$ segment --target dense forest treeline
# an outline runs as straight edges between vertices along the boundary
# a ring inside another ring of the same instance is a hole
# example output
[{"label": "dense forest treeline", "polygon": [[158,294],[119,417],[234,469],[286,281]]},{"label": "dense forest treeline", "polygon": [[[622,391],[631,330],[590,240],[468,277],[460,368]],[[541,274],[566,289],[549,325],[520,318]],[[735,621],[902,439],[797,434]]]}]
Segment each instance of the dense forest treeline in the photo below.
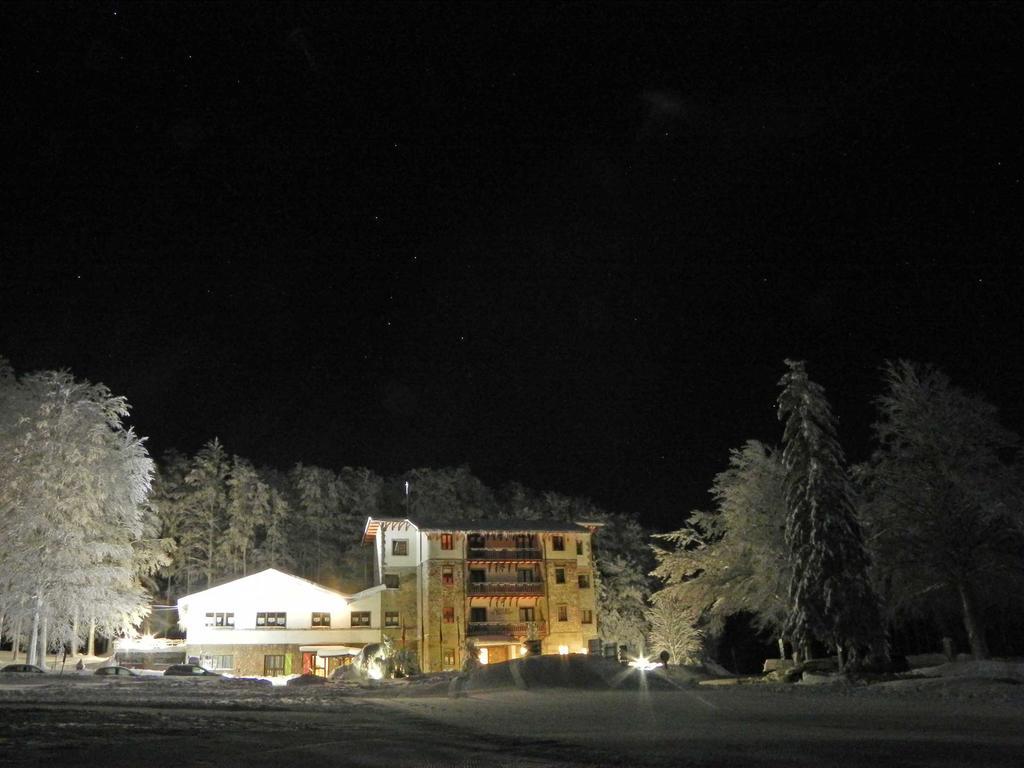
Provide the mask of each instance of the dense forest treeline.
[{"label": "dense forest treeline", "polygon": [[387,477],[363,467],[328,468],[299,463],[288,469],[258,467],[213,438],[190,456],[171,450],[154,463],[140,438],[124,425],[129,404],[100,385],[78,381],[67,371],[46,371],[19,375],[0,358],[0,635],[35,658],[61,644],[74,650],[96,631],[109,636],[138,631],[154,603],[169,605],[178,597],[272,566],[349,593],[371,584],[369,550],[360,543],[368,515],[471,522],[478,519],[604,521],[594,540],[600,635],[606,640],[669,653],[677,662],[715,656],[727,624],[744,616],[786,656],[828,652],[853,665],[887,663],[893,654],[939,649],[942,636],[978,657],[1024,652],[1024,467],[1019,436],[999,423],[997,410],[981,396],[958,389],[940,370],[905,361],[887,363],[876,405],[873,452],[862,464],[848,466],[825,390],[811,379],[803,362],[791,361],[780,383],[778,444],[754,438],[732,451],[711,487],[712,506],[691,512],[674,531],[651,536],[631,514],[605,510],[586,499],[528,488],[515,482],[491,489],[466,467],[420,468]]},{"label": "dense forest treeline", "polygon": [[602,633],[610,639],[642,644],[649,571],[654,562],[646,533],[632,516],[606,512],[588,500],[550,492],[537,492],[513,481],[498,489],[490,489],[466,467],[415,470],[386,478],[364,467],[335,469],[299,464],[286,471],[256,467],[244,457],[233,455],[215,437],[190,456],[171,451],[159,461],[149,502],[161,524],[161,537],[174,542],[169,561],[159,572],[164,599],[168,600],[268,567],[278,568],[342,591],[353,592],[372,584],[370,550],[360,542],[367,516],[392,516],[461,522],[485,519],[546,520],[593,520],[605,523],[594,540]]}]

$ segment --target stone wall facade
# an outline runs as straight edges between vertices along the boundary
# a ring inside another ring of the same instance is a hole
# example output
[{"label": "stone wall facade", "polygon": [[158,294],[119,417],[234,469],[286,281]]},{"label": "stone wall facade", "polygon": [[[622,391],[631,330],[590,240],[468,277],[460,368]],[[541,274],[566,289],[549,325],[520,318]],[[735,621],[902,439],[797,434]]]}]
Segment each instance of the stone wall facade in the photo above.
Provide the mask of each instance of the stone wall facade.
[{"label": "stone wall facade", "polygon": [[227,672],[240,676],[263,676],[265,667],[265,655],[284,655],[285,666],[283,674],[297,674],[302,672],[302,654],[298,644],[222,645],[205,644],[207,645],[186,645],[187,658],[198,657],[201,663],[205,656],[232,656],[232,669],[218,668],[218,672]]}]

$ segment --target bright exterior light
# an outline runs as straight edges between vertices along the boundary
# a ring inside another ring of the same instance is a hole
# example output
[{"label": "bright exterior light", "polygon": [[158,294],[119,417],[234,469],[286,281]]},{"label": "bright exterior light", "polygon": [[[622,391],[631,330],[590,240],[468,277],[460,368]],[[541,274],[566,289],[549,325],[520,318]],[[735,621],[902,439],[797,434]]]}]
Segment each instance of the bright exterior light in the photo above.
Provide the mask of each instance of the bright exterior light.
[{"label": "bright exterior light", "polygon": [[489,659],[488,648],[479,648],[479,661],[482,666],[488,664]]},{"label": "bright exterior light", "polygon": [[658,668],[659,664],[651,661],[646,657],[640,657],[632,659],[629,663],[629,666],[633,667],[641,671],[649,671]]},{"label": "bright exterior light", "polygon": [[376,661],[368,663],[367,674],[370,679],[379,680],[383,678],[383,671],[380,666]]},{"label": "bright exterior light", "polygon": [[568,655],[569,653],[569,647],[566,645],[561,645],[558,647],[558,651],[560,655]]},{"label": "bright exterior light", "polygon": [[527,649],[525,646],[521,646],[519,650],[520,657],[521,656],[525,656],[527,653]]}]

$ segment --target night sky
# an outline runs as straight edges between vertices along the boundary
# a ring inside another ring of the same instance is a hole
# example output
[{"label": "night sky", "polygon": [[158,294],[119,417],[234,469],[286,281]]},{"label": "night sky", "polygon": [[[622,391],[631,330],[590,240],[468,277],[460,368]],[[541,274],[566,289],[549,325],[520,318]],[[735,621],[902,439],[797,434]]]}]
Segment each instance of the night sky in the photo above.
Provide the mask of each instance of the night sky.
[{"label": "night sky", "polygon": [[692,507],[708,505],[707,489],[731,449],[749,438],[779,441],[774,403],[785,357],[803,358],[832,400],[849,457],[865,458],[881,364],[893,356],[933,363],[1000,406],[1007,426],[1024,431],[1024,272],[1019,264],[1024,226],[1023,6],[1016,3],[941,4],[401,5],[34,3],[2,7],[4,95],[0,126],[5,194],[0,265],[0,352],[20,371],[64,367],[130,398],[134,424],[157,456],[171,445],[190,453],[212,436],[259,464],[366,465],[382,473],[466,463],[489,485],[515,479],[534,487],[582,495],[658,527],[677,525]]}]

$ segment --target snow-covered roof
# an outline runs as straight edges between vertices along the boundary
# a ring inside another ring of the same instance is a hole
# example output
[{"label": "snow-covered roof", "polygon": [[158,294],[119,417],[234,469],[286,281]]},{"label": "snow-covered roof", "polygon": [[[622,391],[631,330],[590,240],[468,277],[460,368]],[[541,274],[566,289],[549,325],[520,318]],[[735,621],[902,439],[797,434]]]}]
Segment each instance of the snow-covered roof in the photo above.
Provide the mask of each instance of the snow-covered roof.
[{"label": "snow-covered roof", "polygon": [[380,527],[408,528],[412,527],[424,532],[432,533],[445,532],[478,533],[561,533],[578,533],[583,528],[591,530],[602,527],[605,523],[594,521],[578,521],[572,522],[545,520],[485,519],[466,521],[447,521],[419,518],[415,521],[409,518],[369,517],[364,528],[364,542],[372,541]]},{"label": "snow-covered roof", "polygon": [[236,592],[240,589],[251,590],[259,590],[271,584],[278,585],[286,584],[307,589],[311,589],[330,596],[349,600],[350,596],[341,593],[300,577],[272,568],[268,568],[260,572],[236,579],[202,591],[183,596],[177,600],[179,605],[185,605],[193,600],[201,598],[205,599],[219,595]]}]

